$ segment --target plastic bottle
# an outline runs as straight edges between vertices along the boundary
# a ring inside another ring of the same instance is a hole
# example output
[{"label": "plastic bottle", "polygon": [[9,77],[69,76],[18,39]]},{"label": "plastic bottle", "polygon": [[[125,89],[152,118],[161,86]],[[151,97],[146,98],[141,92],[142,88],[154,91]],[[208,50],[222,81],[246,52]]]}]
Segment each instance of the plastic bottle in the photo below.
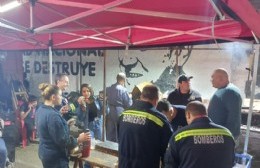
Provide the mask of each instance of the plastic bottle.
[{"label": "plastic bottle", "polygon": [[[88,157],[90,154],[91,145],[91,141],[85,141],[87,142],[83,142],[82,157]],[[89,133],[90,131],[91,130],[87,129],[86,128],[85,133]]]}]

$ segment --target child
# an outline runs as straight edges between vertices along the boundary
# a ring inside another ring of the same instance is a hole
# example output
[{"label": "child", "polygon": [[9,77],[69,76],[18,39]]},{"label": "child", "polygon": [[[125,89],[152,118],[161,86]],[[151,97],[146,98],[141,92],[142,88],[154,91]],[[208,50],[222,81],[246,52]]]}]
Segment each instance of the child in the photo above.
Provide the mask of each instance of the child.
[{"label": "child", "polygon": [[37,97],[33,95],[29,95],[28,102],[23,103],[20,108],[21,113],[20,115],[22,120],[24,120],[25,128],[26,126],[27,138],[27,144],[28,144],[32,141],[31,137],[32,137],[33,130],[35,126],[35,115],[36,107],[38,102],[37,101]]}]

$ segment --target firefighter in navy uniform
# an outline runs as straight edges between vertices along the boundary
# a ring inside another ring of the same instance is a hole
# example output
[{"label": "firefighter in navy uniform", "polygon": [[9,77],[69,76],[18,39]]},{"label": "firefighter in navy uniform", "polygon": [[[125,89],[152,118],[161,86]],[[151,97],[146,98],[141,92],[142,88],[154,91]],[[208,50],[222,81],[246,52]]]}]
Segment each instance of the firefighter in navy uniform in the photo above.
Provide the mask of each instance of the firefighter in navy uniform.
[{"label": "firefighter in navy uniform", "polygon": [[168,147],[165,154],[164,160],[165,168],[232,168],[234,161],[234,147],[235,145],[233,137],[229,130],[219,125],[215,124],[207,117],[206,108],[200,101],[195,101],[188,104],[186,108],[186,117],[188,125],[178,130],[170,139]]},{"label": "firefighter in navy uniform", "polygon": [[186,106],[180,105],[171,105],[169,101],[165,99],[161,99],[158,103],[156,109],[165,115],[170,123],[174,132],[178,129],[187,125],[186,117],[185,116],[185,112]]},{"label": "firefighter in navy uniform", "polygon": [[135,103],[127,110],[123,112],[119,118],[118,126],[119,144],[119,168],[160,168],[160,161],[163,157],[170,137],[172,133],[171,127],[165,116],[155,109],[158,102],[159,96],[159,90],[156,86],[152,85],[146,85],[143,89],[140,100],[135,101]]}]

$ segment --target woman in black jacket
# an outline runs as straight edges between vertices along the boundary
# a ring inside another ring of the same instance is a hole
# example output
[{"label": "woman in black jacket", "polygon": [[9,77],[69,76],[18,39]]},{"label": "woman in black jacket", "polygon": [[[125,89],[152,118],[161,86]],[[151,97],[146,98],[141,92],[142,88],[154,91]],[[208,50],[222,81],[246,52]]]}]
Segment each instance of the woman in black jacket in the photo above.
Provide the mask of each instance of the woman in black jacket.
[{"label": "woman in black jacket", "polygon": [[99,103],[95,97],[94,96],[94,92],[92,88],[89,84],[82,84],[81,87],[80,92],[82,96],[79,98],[78,102],[80,105],[77,109],[76,111],[78,119],[77,118],[77,123],[81,123],[82,127],[85,129],[90,129],[92,136],[96,138],[97,139],[101,140],[102,130],[102,121],[103,123],[102,116],[102,112]]}]

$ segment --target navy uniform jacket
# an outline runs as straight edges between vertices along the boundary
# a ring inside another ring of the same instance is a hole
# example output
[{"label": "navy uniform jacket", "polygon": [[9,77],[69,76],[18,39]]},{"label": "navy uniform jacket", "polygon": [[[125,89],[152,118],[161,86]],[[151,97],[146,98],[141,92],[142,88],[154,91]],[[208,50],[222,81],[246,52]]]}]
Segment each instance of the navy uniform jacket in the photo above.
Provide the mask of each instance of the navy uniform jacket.
[{"label": "navy uniform jacket", "polygon": [[186,106],[189,102],[194,101],[198,101],[202,102],[202,99],[200,93],[194,90],[190,89],[190,92],[186,94],[182,94],[179,89],[176,89],[170,93],[167,99],[171,104],[176,105],[184,105]]},{"label": "navy uniform jacket", "polygon": [[51,106],[41,105],[37,112],[37,128],[39,135],[40,140],[39,149],[38,154],[39,152],[39,157],[42,161],[51,163],[53,162],[57,163],[58,162],[63,162],[67,163],[69,162],[68,157],[68,150],[71,149],[76,146],[76,139],[69,136],[69,130],[67,124],[65,120],[61,115],[59,111],[52,107]]},{"label": "navy uniform jacket", "polygon": [[178,130],[176,133],[174,133],[169,142],[169,145],[166,151],[164,159],[165,168],[229,168],[233,167],[234,155],[234,147],[235,145],[233,137],[229,130],[219,125],[215,124],[207,117],[203,117],[194,120],[191,124]]},{"label": "navy uniform jacket", "polygon": [[115,114],[111,115],[117,119],[120,114],[121,114],[123,110],[131,106],[132,104],[132,99],[130,98],[126,88],[123,86],[117,83],[114,84],[107,88],[107,95],[108,105],[110,109],[110,113],[114,113]]},{"label": "navy uniform jacket", "polygon": [[171,124],[173,131],[177,131],[176,130],[187,125],[187,123],[185,115],[186,106],[180,105],[173,105],[173,107],[177,112],[176,116],[175,117],[171,122],[170,124]]},{"label": "navy uniform jacket", "polygon": [[136,101],[129,109],[123,112],[119,119],[119,126],[118,130],[119,140],[119,168],[158,168],[160,163],[160,159],[163,158],[169,139],[172,134],[171,127],[165,116],[156,110],[153,105],[147,102],[141,101]]}]

